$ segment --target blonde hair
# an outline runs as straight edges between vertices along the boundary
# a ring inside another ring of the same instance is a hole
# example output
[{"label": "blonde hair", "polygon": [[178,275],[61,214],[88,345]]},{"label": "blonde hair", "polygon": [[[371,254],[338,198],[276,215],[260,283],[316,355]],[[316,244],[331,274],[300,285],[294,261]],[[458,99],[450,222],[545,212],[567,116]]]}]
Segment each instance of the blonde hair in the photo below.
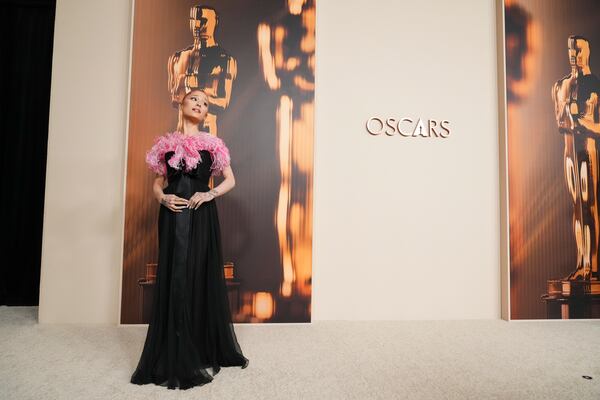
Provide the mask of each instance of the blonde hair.
[{"label": "blonde hair", "polygon": [[191,91],[186,94],[185,94],[179,103],[178,108],[178,121],[176,130],[180,132],[183,132],[183,110],[182,105],[184,101],[191,93],[196,92],[200,92],[204,94],[207,99],[207,101],[210,106],[210,98],[206,92],[202,89],[198,88],[195,88],[190,90]]}]

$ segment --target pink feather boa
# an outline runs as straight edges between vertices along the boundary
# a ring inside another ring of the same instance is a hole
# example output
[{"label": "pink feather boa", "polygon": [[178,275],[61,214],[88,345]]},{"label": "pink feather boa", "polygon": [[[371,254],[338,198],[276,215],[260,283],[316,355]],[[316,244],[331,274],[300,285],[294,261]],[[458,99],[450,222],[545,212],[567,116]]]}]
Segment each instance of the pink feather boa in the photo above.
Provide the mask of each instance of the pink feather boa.
[{"label": "pink feather boa", "polygon": [[168,162],[170,166],[176,169],[180,169],[180,164],[181,160],[185,160],[185,171],[188,172],[196,167],[198,162],[202,162],[199,150],[207,150],[212,154],[213,160],[211,167],[212,175],[220,175],[225,167],[230,166],[230,156],[229,151],[222,139],[212,135],[207,132],[202,132],[197,135],[188,135],[175,131],[156,138],[152,147],[146,154],[146,162],[151,170],[162,175],[166,175],[165,153],[172,151],[174,152]]}]

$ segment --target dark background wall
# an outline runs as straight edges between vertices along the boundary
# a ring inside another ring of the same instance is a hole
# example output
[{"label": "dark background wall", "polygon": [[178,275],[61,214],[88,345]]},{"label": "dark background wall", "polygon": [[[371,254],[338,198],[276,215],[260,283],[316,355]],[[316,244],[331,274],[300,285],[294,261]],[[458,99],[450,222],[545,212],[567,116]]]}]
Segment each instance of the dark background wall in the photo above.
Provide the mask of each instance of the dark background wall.
[{"label": "dark background wall", "polygon": [[2,171],[0,186],[0,224],[2,228],[3,238],[0,242],[0,253],[2,257],[0,264],[0,305],[38,305],[45,181],[53,40],[55,12],[55,0],[2,0],[0,4],[0,94],[0,166]]}]

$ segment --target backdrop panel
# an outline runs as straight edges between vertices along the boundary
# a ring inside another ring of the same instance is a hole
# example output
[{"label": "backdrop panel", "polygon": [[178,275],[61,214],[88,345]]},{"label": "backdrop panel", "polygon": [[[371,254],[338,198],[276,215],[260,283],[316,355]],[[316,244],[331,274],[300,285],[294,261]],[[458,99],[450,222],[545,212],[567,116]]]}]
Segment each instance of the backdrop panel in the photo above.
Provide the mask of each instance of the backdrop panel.
[{"label": "backdrop panel", "polygon": [[[152,194],[153,175],[144,164],[145,154],[157,136],[176,130],[177,110],[173,106],[173,94],[183,85],[202,87],[211,94],[211,106],[204,130],[222,138],[229,147],[237,187],[217,201],[222,230],[226,273],[234,322],[310,322],[312,262],[312,205],[315,33],[315,1],[256,0],[206,1],[201,5],[212,8],[213,12],[202,14],[193,1],[147,0],[135,2],[128,139],[121,323],[147,323],[156,269],[158,204]],[[214,42],[203,43],[200,36],[215,27]]]},{"label": "backdrop panel", "polygon": [[600,27],[600,3],[592,0],[564,0],[551,2],[542,0],[506,0],[505,5],[505,28],[508,182],[510,269],[510,311],[512,319],[579,318],[600,318],[600,290],[598,270],[598,247],[600,232],[598,209],[600,124],[598,118],[600,85],[594,65],[600,64]]}]

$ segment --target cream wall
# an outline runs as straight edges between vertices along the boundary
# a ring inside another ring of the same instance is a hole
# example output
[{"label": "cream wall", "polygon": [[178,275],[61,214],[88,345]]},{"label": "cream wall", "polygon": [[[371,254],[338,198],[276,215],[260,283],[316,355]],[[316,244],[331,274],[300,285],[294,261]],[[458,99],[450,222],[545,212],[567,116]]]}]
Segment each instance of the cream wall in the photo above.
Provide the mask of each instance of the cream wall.
[{"label": "cream wall", "polygon": [[131,3],[123,0],[58,0],[56,10],[45,203],[40,292],[39,323],[68,322],[118,324],[120,296],[123,208],[123,194],[129,55]]},{"label": "cream wall", "polygon": [[[494,0],[397,2],[380,0],[375,2],[317,0],[317,46],[314,207],[313,319],[445,319],[500,318],[498,159]],[[121,268],[126,111],[131,3],[123,1],[58,0],[55,39],[40,304],[40,322],[118,323]],[[448,139],[406,138],[367,135],[363,125],[369,116],[450,119],[452,132]]]},{"label": "cream wall", "polygon": [[[320,1],[317,16],[317,60],[314,263],[314,280],[313,314],[315,319],[447,319],[500,318],[499,219],[495,4],[492,0],[425,0],[405,2],[348,0],[344,2]],[[449,139],[437,139],[370,136],[364,129],[365,122],[371,115],[401,117],[449,119],[453,128]]]}]

